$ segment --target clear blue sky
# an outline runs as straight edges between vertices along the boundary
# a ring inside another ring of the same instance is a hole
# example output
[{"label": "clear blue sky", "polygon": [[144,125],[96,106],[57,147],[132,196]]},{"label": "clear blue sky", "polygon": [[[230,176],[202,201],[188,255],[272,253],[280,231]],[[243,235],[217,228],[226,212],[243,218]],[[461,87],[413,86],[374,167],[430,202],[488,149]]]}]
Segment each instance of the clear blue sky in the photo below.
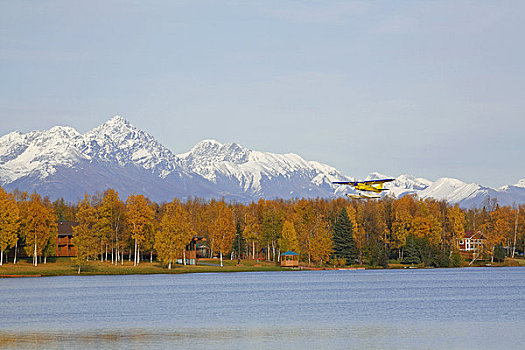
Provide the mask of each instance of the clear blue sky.
[{"label": "clear blue sky", "polygon": [[83,133],[118,113],[177,153],[185,152],[201,139],[212,138],[222,142],[237,142],[249,148],[280,153],[290,152],[334,166],[349,176],[363,177],[372,170],[395,176],[406,173],[431,179],[447,176],[491,186],[512,184],[525,177],[525,44],[525,2],[519,1],[205,1],[19,1],[0,1],[0,136],[14,130],[27,131],[68,124]]}]

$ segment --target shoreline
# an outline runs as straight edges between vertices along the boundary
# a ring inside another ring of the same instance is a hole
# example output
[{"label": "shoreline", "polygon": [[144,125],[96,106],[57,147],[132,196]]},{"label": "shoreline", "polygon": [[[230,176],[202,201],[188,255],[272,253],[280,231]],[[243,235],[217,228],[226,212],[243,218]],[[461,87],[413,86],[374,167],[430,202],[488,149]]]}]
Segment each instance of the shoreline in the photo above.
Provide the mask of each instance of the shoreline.
[{"label": "shoreline", "polygon": [[[166,268],[164,264],[157,262],[142,262],[137,266],[133,266],[133,262],[126,261],[122,264],[115,265],[108,262],[93,261],[82,267],[81,274],[77,273],[78,266],[69,258],[61,258],[56,261],[45,264],[40,264],[36,267],[25,261],[18,262],[17,264],[7,263],[0,267],[0,278],[48,277],[67,276],[123,275],[181,274],[194,273],[222,273],[245,272],[288,271],[303,271],[338,270],[355,271],[373,269],[434,269],[435,267],[414,266],[392,263],[386,268],[378,266],[348,266],[342,267],[328,266],[324,267],[302,266],[295,268],[281,267],[272,262],[243,261],[239,266],[236,261],[225,261],[223,267],[206,265],[176,265],[170,270]],[[449,267],[451,268],[474,267],[502,267],[525,266],[525,259],[508,259],[502,263],[495,263],[485,262],[470,266],[466,264],[458,267]]]}]

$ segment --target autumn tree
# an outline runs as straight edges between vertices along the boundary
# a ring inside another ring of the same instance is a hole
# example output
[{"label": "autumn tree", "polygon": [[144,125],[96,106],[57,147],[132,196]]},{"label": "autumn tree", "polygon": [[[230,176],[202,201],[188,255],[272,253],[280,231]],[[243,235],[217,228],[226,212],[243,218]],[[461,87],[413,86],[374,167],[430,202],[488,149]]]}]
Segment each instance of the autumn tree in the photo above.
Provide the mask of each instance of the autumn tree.
[{"label": "autumn tree", "polygon": [[262,237],[265,242],[267,246],[267,260],[277,260],[276,249],[276,244],[282,229],[283,216],[278,203],[271,201],[266,201],[262,215],[262,219],[261,226]]},{"label": "autumn tree", "polygon": [[176,261],[178,257],[182,255],[184,259],[185,248],[195,234],[195,232],[192,228],[187,212],[183,208],[180,202],[176,198],[170,203],[168,203],[161,221],[160,228],[155,237],[155,249],[160,260],[168,264],[168,269],[171,269],[172,263]]},{"label": "autumn tree", "polygon": [[107,249],[109,244],[111,248],[111,262],[117,264],[120,259],[123,263],[123,245],[122,234],[124,223],[125,206],[118,196],[118,192],[113,189],[109,189],[105,191],[100,204],[98,207],[99,216],[98,229],[102,232],[102,236],[106,247],[106,262],[107,260]]},{"label": "autumn tree", "polygon": [[372,266],[379,265],[385,265],[387,261],[387,253],[385,249],[386,244],[385,240],[388,235],[387,230],[387,226],[385,220],[385,215],[384,208],[381,201],[366,201],[362,206],[359,217],[360,221],[360,225],[364,231],[365,239],[365,243],[363,246],[363,261]]},{"label": "autumn tree", "polygon": [[210,229],[210,235],[216,250],[219,251],[220,259],[220,265],[223,266],[223,253],[230,251],[235,232],[235,226],[233,212],[223,201],[220,201],[215,203],[214,212],[214,217]]},{"label": "autumn tree", "polygon": [[484,235],[485,241],[484,247],[487,249],[491,257],[491,261],[494,262],[494,249],[499,245],[503,245],[508,235],[509,237],[513,231],[513,222],[514,216],[510,208],[511,207],[501,207],[497,204],[495,209],[489,212],[489,220],[481,226]]},{"label": "autumn tree", "polygon": [[3,266],[3,256],[6,249],[14,246],[18,240],[19,216],[20,213],[14,197],[12,194],[6,193],[4,189],[0,187],[0,266]]},{"label": "autumn tree", "polygon": [[26,254],[33,257],[33,262],[34,266],[38,266],[38,256],[42,255],[42,253],[52,235],[56,236],[57,229],[56,218],[52,210],[44,205],[42,198],[35,192],[28,203],[23,235],[24,235],[26,244],[25,248]]},{"label": "autumn tree", "polygon": [[76,217],[78,224],[77,226],[73,227],[73,237],[72,241],[76,248],[76,261],[78,265],[78,274],[80,274],[82,265],[86,261],[97,257],[98,253],[98,246],[101,232],[97,228],[97,223],[99,218],[97,209],[91,205],[91,197],[86,194],[83,200],[79,203]]},{"label": "autumn tree", "polygon": [[15,244],[14,252],[14,256],[13,263],[16,264],[17,262],[18,246],[22,247],[26,245],[25,242],[25,235],[27,223],[29,199],[27,192],[22,192],[17,189],[15,189],[12,193],[16,201],[19,212],[19,225],[17,234],[18,238]]},{"label": "autumn tree", "polygon": [[320,265],[327,261],[332,253],[333,249],[332,234],[331,230],[328,227],[327,222],[323,220],[322,216],[319,214],[316,218],[313,228],[313,234],[310,241],[310,248],[311,258],[315,261]]},{"label": "autumn tree", "polygon": [[134,242],[134,266],[139,265],[139,254],[141,246],[146,240],[148,233],[153,231],[154,227],[153,221],[155,213],[148,200],[143,195],[139,194],[140,195],[130,195],[126,202],[126,220],[129,231],[131,233],[131,237]]},{"label": "autumn tree", "polygon": [[395,201],[392,205],[392,210],[391,214],[392,218],[392,230],[391,234],[392,238],[392,247],[398,250],[399,259],[402,259],[403,255],[402,248],[406,245],[406,240],[412,230],[413,218],[416,208],[415,200],[413,196],[405,196]]},{"label": "autumn tree", "polygon": [[457,204],[447,208],[446,219],[446,230],[447,234],[445,237],[445,239],[450,248],[456,249],[456,241],[464,236],[466,223],[466,216],[464,211]]},{"label": "autumn tree", "polygon": [[251,243],[252,259],[255,259],[256,251],[256,243],[258,242],[261,230],[258,218],[255,212],[255,203],[251,203],[245,217],[246,224],[243,231],[245,238]]},{"label": "autumn tree", "polygon": [[308,258],[308,264],[311,264],[312,256],[312,244],[317,217],[315,210],[309,201],[305,199],[301,199],[295,204],[293,217],[294,219],[294,226],[298,235],[299,245],[299,251],[300,255]]},{"label": "autumn tree", "polygon": [[294,225],[293,221],[287,220],[283,223],[281,236],[279,239],[278,243],[282,251],[298,251],[298,240],[296,231]]}]

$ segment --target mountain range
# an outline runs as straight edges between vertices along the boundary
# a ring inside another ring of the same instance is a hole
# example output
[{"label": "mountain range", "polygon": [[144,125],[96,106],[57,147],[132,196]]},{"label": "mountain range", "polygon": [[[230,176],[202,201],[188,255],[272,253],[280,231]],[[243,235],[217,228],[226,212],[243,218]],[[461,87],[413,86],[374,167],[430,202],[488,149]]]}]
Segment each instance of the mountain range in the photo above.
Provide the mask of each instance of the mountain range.
[{"label": "mountain range", "polygon": [[[71,127],[57,126],[47,130],[24,133],[15,131],[0,138],[0,185],[9,191],[16,188],[30,192],[36,191],[53,199],[61,197],[68,201],[78,201],[86,193],[93,194],[111,188],[116,189],[124,200],[131,193],[141,193],[158,202],[170,201],[175,197],[184,200],[195,197],[207,199],[224,198],[229,201],[247,202],[261,198],[332,198],[355,192],[350,187],[334,185],[332,181],[347,181],[352,179],[333,167],[314,161],[307,161],[296,154],[278,154],[247,149],[236,143],[221,143],[214,140],[205,140],[198,143],[188,152],[176,155],[157,141],[149,134],[135,127],[122,117],[116,116],[83,135]],[[385,186],[390,189],[389,194],[399,197],[408,194],[416,194],[422,198],[434,198],[467,207],[479,207],[489,198],[497,198],[499,204],[525,203],[525,178],[515,184],[495,189],[450,178],[443,178],[433,181],[409,175],[401,175]],[[387,176],[372,172],[367,179],[382,178]]]}]

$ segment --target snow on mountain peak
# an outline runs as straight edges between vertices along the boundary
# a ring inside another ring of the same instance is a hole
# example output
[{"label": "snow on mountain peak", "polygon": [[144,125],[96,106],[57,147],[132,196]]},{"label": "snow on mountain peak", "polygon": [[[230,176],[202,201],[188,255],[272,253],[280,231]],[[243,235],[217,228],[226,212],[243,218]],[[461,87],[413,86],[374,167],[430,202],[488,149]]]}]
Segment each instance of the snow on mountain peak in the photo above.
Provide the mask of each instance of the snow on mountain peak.
[{"label": "snow on mountain peak", "polygon": [[525,188],[525,179],[521,179],[513,186]]},{"label": "snow on mountain peak", "polygon": [[481,188],[478,184],[468,184],[460,180],[452,178],[441,178],[436,180],[433,184],[429,186],[419,194],[421,198],[432,198],[440,200],[444,200],[452,203],[456,203],[470,196],[475,192]]},{"label": "snow on mountain peak", "polygon": [[84,135],[85,141],[84,152],[94,158],[98,158],[107,161],[116,161],[121,165],[132,164],[137,165],[145,169],[157,172],[163,177],[168,175],[176,167],[176,158],[174,154],[155,140],[151,135],[139,129],[123,118],[117,115],[100,126],[93,129]]},{"label": "snow on mountain peak", "polygon": [[388,176],[380,173],[376,171],[377,172],[373,172],[369,173],[365,180],[375,180],[380,179],[393,178],[390,176]]},{"label": "snow on mountain peak", "polygon": [[[199,142],[187,153],[176,155],[156,141],[151,135],[137,128],[125,119],[117,115],[83,135],[72,127],[57,126],[47,130],[24,133],[16,131],[0,137],[0,184],[31,191],[46,187],[49,195],[55,195],[59,192],[66,196],[75,191],[83,193],[89,189],[104,190],[103,186],[116,186],[128,193],[142,189],[146,194],[166,196],[199,196],[210,198],[218,195],[243,200],[255,200],[259,198],[331,197],[356,192],[352,187],[333,184],[334,181],[349,181],[350,179],[331,166],[314,161],[308,161],[294,153],[280,154],[252,150],[235,143],[223,143],[210,139]],[[443,178],[433,181],[404,174],[385,184],[389,190],[386,194],[398,197],[413,193],[424,199],[431,198],[469,206],[479,205],[487,196],[496,197],[503,203],[525,202],[525,179],[519,180],[517,184],[496,190],[450,178]],[[377,172],[371,172],[366,179],[370,180],[391,177]]]},{"label": "snow on mountain peak", "polygon": [[235,164],[241,164],[246,162],[251,151],[235,143],[229,143],[223,144],[215,140],[203,140],[196,144],[189,152],[178,155],[186,164],[199,162],[201,165],[208,166],[220,162],[229,162]]}]

